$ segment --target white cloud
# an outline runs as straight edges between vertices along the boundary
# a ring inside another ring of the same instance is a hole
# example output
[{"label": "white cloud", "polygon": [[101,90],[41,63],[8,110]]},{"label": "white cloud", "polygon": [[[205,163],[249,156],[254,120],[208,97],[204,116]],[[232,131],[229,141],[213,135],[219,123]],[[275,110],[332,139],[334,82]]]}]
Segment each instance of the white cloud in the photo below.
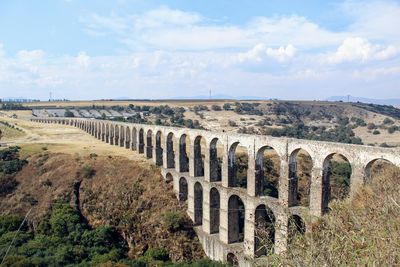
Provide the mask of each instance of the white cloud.
[{"label": "white cloud", "polygon": [[329,56],[329,61],[333,63],[337,63],[357,61],[365,62],[369,61],[378,60],[384,60],[389,59],[395,56],[399,53],[399,49],[392,45],[388,46],[384,46],[380,45],[372,44],[367,40],[359,37],[352,37],[350,38],[346,38],[333,55]]},{"label": "white cloud", "polygon": [[76,58],[76,61],[77,65],[86,69],[89,67],[91,59],[90,58],[85,52],[80,52]]},{"label": "white cloud", "polygon": [[40,50],[29,50],[31,51],[25,50],[19,50],[17,54],[17,58],[23,62],[32,62],[37,61],[43,58],[45,54],[44,51]]},{"label": "white cloud", "polygon": [[161,7],[156,9],[151,10],[141,15],[134,17],[134,22],[135,28],[140,29],[154,28],[176,26],[184,26],[184,27],[198,23],[202,21],[203,17],[197,13],[191,12],[186,12],[179,10],[175,9],[171,9],[167,7]]},{"label": "white cloud", "polygon": [[238,62],[248,62],[246,61],[254,62],[263,62],[268,57],[272,58],[280,62],[286,61],[294,56],[296,52],[296,48],[290,44],[286,46],[282,46],[276,49],[270,48],[261,43],[254,46],[253,48],[246,52],[238,54]]}]

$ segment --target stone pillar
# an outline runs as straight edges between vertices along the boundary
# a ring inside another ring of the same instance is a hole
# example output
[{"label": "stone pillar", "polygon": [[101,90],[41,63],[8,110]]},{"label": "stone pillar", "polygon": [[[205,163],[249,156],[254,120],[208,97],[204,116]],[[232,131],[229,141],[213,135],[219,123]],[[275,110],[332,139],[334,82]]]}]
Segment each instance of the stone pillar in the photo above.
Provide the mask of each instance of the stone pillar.
[{"label": "stone pillar", "polygon": [[175,150],[174,148],[175,154],[175,168],[176,172],[180,173],[180,140],[178,139],[176,139],[174,143]]},{"label": "stone pillar", "polygon": [[248,160],[247,179],[247,194],[250,196],[256,196],[256,185],[255,166],[255,154],[254,149],[255,148],[252,147],[248,148]]},{"label": "stone pillar", "polygon": [[203,185],[203,214],[202,229],[205,233],[209,234],[211,233],[210,220],[210,183],[209,185],[208,183]]},{"label": "stone pillar", "polygon": [[288,229],[288,212],[280,212],[275,215],[276,220],[275,223],[275,244],[274,251],[276,254],[280,254],[284,253],[287,249]]},{"label": "stone pillar", "polygon": [[322,182],[323,166],[322,160],[314,159],[314,164],[311,175],[310,194],[310,214],[311,216],[320,217],[322,214]]},{"label": "stone pillar", "polygon": [[247,201],[245,204],[245,218],[244,239],[244,252],[245,256],[250,258],[254,258],[255,242],[255,213],[256,207],[253,201]]},{"label": "stone pillar", "polygon": [[191,218],[193,222],[194,220],[195,215],[194,210],[194,184],[191,179],[188,179],[187,177],[188,189],[188,214],[190,218]]},{"label": "stone pillar", "polygon": [[279,201],[280,205],[285,208],[288,207],[289,187],[289,181],[288,177],[289,173],[289,165],[287,159],[287,155],[283,155],[281,158],[280,167],[279,189]]},{"label": "stone pillar", "polygon": [[191,177],[195,177],[195,173],[194,172],[195,168],[194,151],[194,144],[195,140],[193,140],[189,139],[190,144],[189,145],[189,176]]},{"label": "stone pillar", "polygon": [[228,200],[229,202],[228,195],[226,191],[227,190],[221,190],[220,195],[220,218],[219,237],[220,241],[226,244],[228,244],[228,229],[229,225],[228,222]]},{"label": "stone pillar", "polygon": [[209,144],[207,144],[205,148],[206,150],[204,154],[205,154],[204,163],[204,177],[205,181],[209,182],[211,181],[210,176],[210,156],[211,150],[209,146]]},{"label": "stone pillar", "polygon": [[221,169],[222,181],[222,186],[225,187],[229,187],[229,171],[228,154],[228,150],[226,150],[224,154],[223,152],[222,159]]},{"label": "stone pillar", "polygon": [[164,141],[163,145],[162,145],[164,148],[162,153],[163,155],[163,161],[162,166],[165,170],[166,169],[168,168],[167,157],[167,145],[168,139],[166,135],[162,140]]},{"label": "stone pillar", "polygon": [[354,195],[364,183],[366,177],[364,176],[366,175],[365,173],[364,166],[360,164],[352,164],[351,167],[352,171],[350,179],[350,197],[354,196]]}]

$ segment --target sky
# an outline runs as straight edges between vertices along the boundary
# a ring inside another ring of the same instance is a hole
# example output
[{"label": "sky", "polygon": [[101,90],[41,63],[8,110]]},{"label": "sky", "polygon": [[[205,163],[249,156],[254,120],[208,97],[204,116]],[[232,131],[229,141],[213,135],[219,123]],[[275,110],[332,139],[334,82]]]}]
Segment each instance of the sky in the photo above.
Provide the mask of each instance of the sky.
[{"label": "sky", "polygon": [[330,96],[349,95],[383,99],[400,97],[400,1],[386,0],[375,1],[259,0],[246,1],[232,0],[175,0],[167,1],[145,0],[119,0],[115,1],[87,0],[45,0],[37,1],[15,0],[0,0],[0,98],[18,97],[48,100],[50,91],[53,98],[74,100],[119,98],[156,99],[201,96],[208,96],[210,89],[213,95],[228,95],[234,97],[251,96],[268,98],[322,100]]}]

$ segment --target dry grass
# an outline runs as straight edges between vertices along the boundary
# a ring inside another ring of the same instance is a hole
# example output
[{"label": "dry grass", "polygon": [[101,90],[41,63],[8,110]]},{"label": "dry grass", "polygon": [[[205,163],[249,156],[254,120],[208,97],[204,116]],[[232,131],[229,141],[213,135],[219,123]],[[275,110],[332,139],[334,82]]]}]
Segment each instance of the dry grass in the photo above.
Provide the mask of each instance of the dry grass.
[{"label": "dry grass", "polygon": [[304,236],[298,236],[289,247],[287,255],[270,257],[268,262],[269,266],[400,266],[400,172],[398,168],[393,167],[382,172],[374,178],[371,184],[360,189],[353,198],[346,201],[333,203],[331,212],[313,224],[312,231]]}]

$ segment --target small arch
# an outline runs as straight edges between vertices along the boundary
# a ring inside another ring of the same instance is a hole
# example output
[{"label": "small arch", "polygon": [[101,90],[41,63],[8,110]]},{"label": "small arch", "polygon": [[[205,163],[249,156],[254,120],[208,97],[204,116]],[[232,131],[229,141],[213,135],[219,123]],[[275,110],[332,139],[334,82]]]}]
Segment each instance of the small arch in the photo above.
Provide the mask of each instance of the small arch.
[{"label": "small arch", "polygon": [[144,152],[144,130],[141,128],[139,131],[139,154],[143,154]]},{"label": "small arch", "polygon": [[205,142],[204,138],[201,137],[203,136],[197,136],[194,141],[194,153],[193,157],[194,163],[194,175],[195,177],[199,177],[204,176],[204,160],[205,156],[203,151],[205,151]]},{"label": "small arch", "polygon": [[275,243],[275,217],[271,209],[266,206],[262,204],[257,207],[255,211],[255,231],[254,235],[255,239],[255,256],[258,257],[271,254],[273,252]]},{"label": "small arch", "polygon": [[268,146],[264,146],[259,149],[256,155],[255,169],[256,189],[256,196],[268,196],[276,198],[280,197],[279,196],[279,191],[280,163],[280,158],[276,151],[272,147]]},{"label": "small arch", "polygon": [[223,148],[222,144],[219,140],[218,138],[214,138],[210,143],[210,147],[209,151],[210,155],[210,181],[213,182],[217,182],[222,180],[222,158]]},{"label": "small arch", "polygon": [[196,182],[194,186],[194,225],[202,225],[203,213],[203,190],[202,185],[198,182]]},{"label": "small arch", "polygon": [[248,159],[248,152],[246,147],[240,146],[240,142],[235,142],[237,143],[232,144],[229,150],[228,157],[228,185],[231,187],[238,187],[247,188],[247,181]]},{"label": "small arch", "polygon": [[137,138],[137,131],[135,127],[132,127],[132,150],[136,151],[137,149],[137,143],[138,139]]},{"label": "small arch", "polygon": [[106,134],[105,132],[106,130],[105,127],[105,123],[102,122],[101,125],[101,139],[104,143]]},{"label": "small arch", "polygon": [[187,151],[188,151],[188,144],[190,143],[186,134],[182,134],[181,138],[180,136],[179,147],[179,162],[180,172],[188,172],[189,170],[189,159]]},{"label": "small arch", "polygon": [[376,158],[378,159],[371,160],[366,166],[364,172],[365,173],[364,178],[364,183],[367,184],[371,183],[375,177],[376,177],[383,174],[383,173],[391,168],[395,167],[395,165],[391,162],[390,161],[383,158]]},{"label": "small arch", "polygon": [[336,153],[332,153],[326,157],[323,164],[322,187],[322,209],[323,213],[329,212],[329,202],[334,199],[338,200],[342,200],[348,196],[350,191],[350,180],[352,172],[351,164],[347,158],[341,154]]},{"label": "small arch", "polygon": [[174,143],[174,135],[173,133],[169,133],[167,136],[166,148],[167,150],[166,157],[167,155],[167,168],[175,168],[175,160]]},{"label": "small arch", "polygon": [[237,258],[235,254],[231,253],[228,253],[227,256],[226,261],[227,259],[227,264],[228,262],[229,266],[233,266],[234,267],[239,266],[238,258]]},{"label": "small arch", "polygon": [[114,143],[117,147],[119,145],[120,129],[118,125],[115,125],[114,128],[115,133],[114,137],[115,139]]},{"label": "small arch", "polygon": [[179,181],[179,200],[182,201],[186,201],[188,198],[188,184],[186,178],[182,177],[181,177]]},{"label": "small arch", "polygon": [[220,220],[220,195],[218,190],[214,187],[210,189],[210,233],[212,234],[217,233],[219,232]]},{"label": "small arch", "polygon": [[169,182],[173,181],[173,177],[171,173],[168,172],[165,177],[166,181]]},{"label": "small arch", "polygon": [[113,145],[114,143],[114,138],[115,140],[114,135],[115,137],[114,125],[112,124],[108,125],[110,126],[110,140],[109,144]]},{"label": "small arch", "polygon": [[129,126],[126,127],[125,136],[125,148],[128,149],[130,148],[131,140],[131,132]]},{"label": "small arch", "polygon": [[120,128],[120,134],[119,138],[120,144],[119,142],[120,147],[124,147],[125,145],[125,131],[124,126],[121,125]]},{"label": "small arch", "polygon": [[152,145],[153,139],[152,134],[152,130],[148,130],[147,132],[146,145],[146,157],[148,158],[152,158],[153,154],[153,143]]},{"label": "small arch", "polygon": [[313,166],[313,162],[311,156],[306,150],[302,149],[297,149],[291,153],[289,160],[289,194],[288,199],[289,203],[289,207],[300,205],[301,206],[309,207],[310,199],[311,174]]},{"label": "small arch", "polygon": [[293,215],[289,217],[288,224],[288,242],[290,245],[297,235],[304,235],[306,228],[304,220],[298,215]]},{"label": "small arch", "polygon": [[243,202],[240,197],[236,195],[232,195],[228,201],[228,243],[244,242],[245,217],[245,207]]},{"label": "small arch", "polygon": [[161,131],[158,131],[156,134],[156,150],[155,148],[156,156],[156,160],[155,162],[157,166],[162,166],[163,164],[163,156],[162,139],[162,135]]},{"label": "small arch", "polygon": [[110,129],[109,124],[106,124],[105,126],[106,130],[105,135],[106,143],[109,143],[110,141]]}]

